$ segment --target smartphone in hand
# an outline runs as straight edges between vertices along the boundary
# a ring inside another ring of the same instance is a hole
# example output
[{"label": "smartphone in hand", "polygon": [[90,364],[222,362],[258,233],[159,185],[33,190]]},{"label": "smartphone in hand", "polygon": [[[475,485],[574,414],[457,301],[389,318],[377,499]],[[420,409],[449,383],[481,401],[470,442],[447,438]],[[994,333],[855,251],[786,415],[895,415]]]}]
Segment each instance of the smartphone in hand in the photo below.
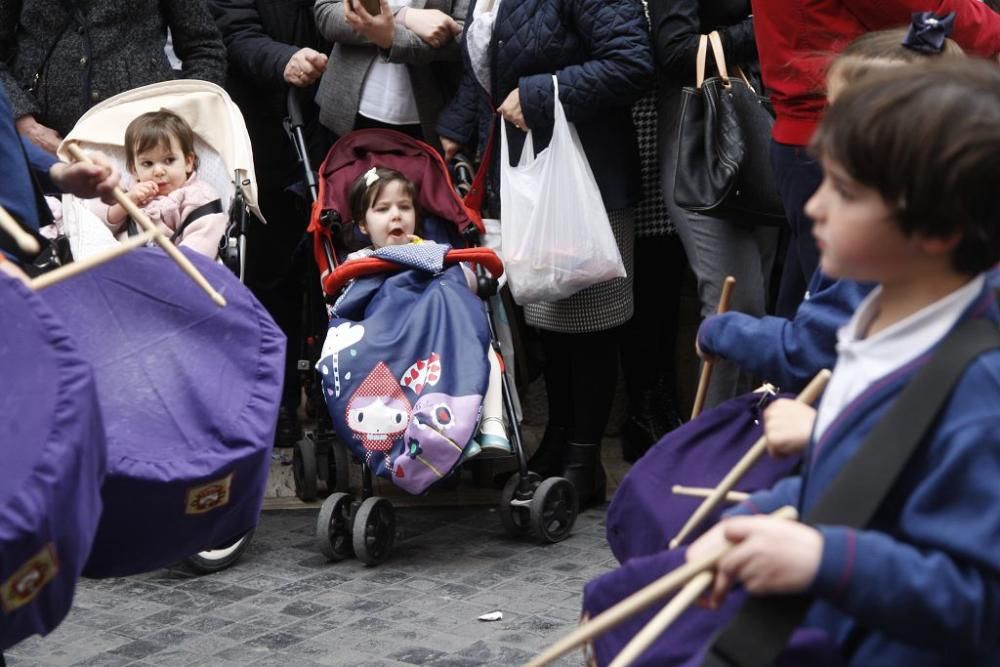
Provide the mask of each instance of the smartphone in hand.
[{"label": "smartphone in hand", "polygon": [[356,0],[361,4],[370,15],[375,16],[381,14],[381,5],[380,0]]}]

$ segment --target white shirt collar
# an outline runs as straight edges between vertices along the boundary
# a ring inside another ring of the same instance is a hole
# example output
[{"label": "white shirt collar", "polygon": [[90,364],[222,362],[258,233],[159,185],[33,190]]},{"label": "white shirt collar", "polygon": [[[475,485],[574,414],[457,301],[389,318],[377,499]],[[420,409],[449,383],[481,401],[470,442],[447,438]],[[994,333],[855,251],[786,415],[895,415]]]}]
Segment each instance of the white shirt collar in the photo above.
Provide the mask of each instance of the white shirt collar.
[{"label": "white shirt collar", "polygon": [[878,303],[883,288],[877,286],[861,303],[848,323],[839,329],[837,347],[838,357],[834,372],[821,402],[813,438],[818,439],[842,410],[875,381],[902,367],[925,352],[940,340],[954,326],[961,315],[983,290],[985,275],[979,275],[964,286],[872,336],[863,337],[878,312]]}]

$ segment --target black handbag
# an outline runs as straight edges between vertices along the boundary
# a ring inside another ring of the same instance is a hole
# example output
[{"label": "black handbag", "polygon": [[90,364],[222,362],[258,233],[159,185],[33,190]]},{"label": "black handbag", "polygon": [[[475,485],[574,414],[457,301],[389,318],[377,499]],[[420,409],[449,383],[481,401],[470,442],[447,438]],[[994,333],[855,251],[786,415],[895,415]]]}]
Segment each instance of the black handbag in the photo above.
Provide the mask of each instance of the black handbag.
[{"label": "black handbag", "polygon": [[[785,218],[770,162],[769,146],[774,117],[769,100],[757,92],[741,70],[737,68],[738,77],[730,77],[718,32],[701,36],[696,63],[696,87],[683,87],[681,109],[678,123],[677,164],[674,186],[674,199],[678,205],[691,211],[718,214],[759,223],[780,224]],[[711,45],[720,76],[705,79],[708,44]]]}]

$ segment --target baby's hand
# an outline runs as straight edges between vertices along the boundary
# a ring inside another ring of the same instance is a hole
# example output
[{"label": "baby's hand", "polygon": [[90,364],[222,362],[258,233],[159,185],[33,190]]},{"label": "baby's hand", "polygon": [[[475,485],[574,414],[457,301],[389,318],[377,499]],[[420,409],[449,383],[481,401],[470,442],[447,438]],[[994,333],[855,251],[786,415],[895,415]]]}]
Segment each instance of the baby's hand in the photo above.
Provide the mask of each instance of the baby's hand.
[{"label": "baby's hand", "polygon": [[809,405],[789,399],[777,399],[764,412],[764,431],[767,442],[767,450],[773,457],[782,457],[800,453],[805,449],[811,435],[817,412]]},{"label": "baby's hand", "polygon": [[138,206],[144,206],[156,196],[160,189],[155,182],[149,181],[141,181],[134,184],[130,189],[128,193],[129,198]]}]

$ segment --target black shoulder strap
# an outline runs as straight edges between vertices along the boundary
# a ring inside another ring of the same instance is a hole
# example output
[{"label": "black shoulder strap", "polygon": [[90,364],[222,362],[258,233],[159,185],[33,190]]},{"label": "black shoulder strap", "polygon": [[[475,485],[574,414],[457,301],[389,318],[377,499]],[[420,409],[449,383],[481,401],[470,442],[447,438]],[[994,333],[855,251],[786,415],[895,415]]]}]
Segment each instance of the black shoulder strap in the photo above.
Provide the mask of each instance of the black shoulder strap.
[{"label": "black shoulder strap", "polygon": [[176,243],[182,236],[184,232],[194,221],[205,216],[218,213],[223,213],[223,207],[220,199],[215,199],[192,210],[171,237],[171,242]]},{"label": "black shoulder strap", "polygon": [[[933,424],[968,365],[984,352],[1000,346],[1000,330],[995,322],[986,318],[976,318],[963,323],[944,339],[929,361],[905,388],[882,420],[873,428],[855,456],[844,466],[813,509],[803,518],[809,524],[836,524],[860,529],[867,525]],[[813,599],[801,596],[768,596],[749,599],[725,629],[715,637],[703,667],[760,667],[773,664],[810,607]]]}]

